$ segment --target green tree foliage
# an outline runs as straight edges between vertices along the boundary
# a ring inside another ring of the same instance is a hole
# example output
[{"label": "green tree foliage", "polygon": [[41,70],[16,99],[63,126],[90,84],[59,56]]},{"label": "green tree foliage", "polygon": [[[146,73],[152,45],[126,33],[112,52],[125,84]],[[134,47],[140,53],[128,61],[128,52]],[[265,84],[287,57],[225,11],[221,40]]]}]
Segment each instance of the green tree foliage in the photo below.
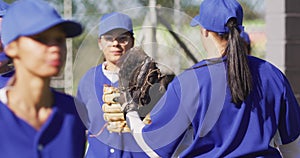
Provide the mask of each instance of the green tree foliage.
[{"label": "green tree foliage", "polygon": [[[121,0],[72,0],[72,19],[76,20],[80,22],[84,25],[85,31],[81,36],[74,38],[73,43],[73,49],[74,53],[80,46],[85,37],[89,30],[97,25],[100,17],[105,13],[116,11],[120,11],[132,8],[145,6],[149,6],[149,0],[125,0],[127,1]],[[263,1],[259,0],[255,0],[250,2],[246,0],[239,0],[244,9],[245,20],[263,19],[263,12],[260,10],[255,9],[263,5]],[[202,0],[180,0],[180,10],[188,15],[192,17],[199,13],[199,6]],[[45,0],[55,7],[59,11],[61,15],[63,15],[64,7],[64,0]],[[162,7],[169,8],[174,8],[174,0],[156,0],[156,4]],[[17,0],[6,0],[7,3],[11,3]]]}]

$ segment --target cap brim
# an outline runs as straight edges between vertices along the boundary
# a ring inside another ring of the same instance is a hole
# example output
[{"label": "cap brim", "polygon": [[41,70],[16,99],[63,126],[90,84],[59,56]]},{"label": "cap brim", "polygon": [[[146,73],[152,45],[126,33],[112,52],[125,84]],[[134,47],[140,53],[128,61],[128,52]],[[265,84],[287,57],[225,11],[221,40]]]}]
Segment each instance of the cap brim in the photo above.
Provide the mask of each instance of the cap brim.
[{"label": "cap brim", "polygon": [[99,37],[107,33],[116,29],[121,29],[125,31],[123,32],[129,32],[133,34],[133,30],[128,30],[128,28],[121,26],[114,26],[110,27],[110,28],[105,30],[101,30],[101,31],[98,35]]},{"label": "cap brim", "polygon": [[61,25],[63,27],[63,31],[66,33],[66,37],[74,37],[80,35],[83,31],[82,25],[76,22],[67,20],[59,24],[56,25]]},{"label": "cap brim", "polygon": [[195,16],[192,20],[191,19],[190,26],[195,27],[195,26],[200,25],[199,20],[200,16],[199,18],[199,15]]},{"label": "cap brim", "polygon": [[55,21],[54,22],[42,25],[41,24],[39,28],[36,27],[35,29],[27,29],[30,30],[29,32],[21,34],[24,36],[29,36],[33,35],[38,34],[51,28],[55,26],[60,26],[62,27],[64,32],[66,33],[66,37],[74,37],[81,34],[83,30],[81,24],[78,23],[73,21],[67,20],[59,19]]}]

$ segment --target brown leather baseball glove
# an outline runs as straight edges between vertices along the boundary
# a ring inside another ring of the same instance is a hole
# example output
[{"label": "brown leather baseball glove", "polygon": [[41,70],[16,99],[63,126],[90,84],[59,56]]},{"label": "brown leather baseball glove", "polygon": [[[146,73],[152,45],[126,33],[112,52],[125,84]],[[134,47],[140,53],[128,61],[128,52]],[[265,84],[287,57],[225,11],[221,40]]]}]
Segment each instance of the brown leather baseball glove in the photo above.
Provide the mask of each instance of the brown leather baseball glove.
[{"label": "brown leather baseball glove", "polygon": [[[137,110],[142,118],[146,117],[153,107],[162,96],[167,88],[169,82],[171,82],[175,75],[173,74],[163,74],[157,64],[154,59],[147,55],[141,47],[135,47],[131,49],[126,53],[122,56],[118,64],[120,68],[119,75],[119,89],[122,95],[121,96],[119,102],[123,105],[122,109],[125,114],[129,111],[133,110]],[[148,122],[150,122],[148,117]]]}]

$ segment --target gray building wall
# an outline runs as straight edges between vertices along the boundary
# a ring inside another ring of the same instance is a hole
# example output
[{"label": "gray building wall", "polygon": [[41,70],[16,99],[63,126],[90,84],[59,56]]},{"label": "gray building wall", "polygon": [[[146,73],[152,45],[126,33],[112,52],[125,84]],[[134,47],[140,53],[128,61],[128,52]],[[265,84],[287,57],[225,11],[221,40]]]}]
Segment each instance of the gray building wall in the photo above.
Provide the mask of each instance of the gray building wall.
[{"label": "gray building wall", "polygon": [[296,0],[266,0],[266,27],[267,43],[266,48],[267,50],[266,55],[266,59],[275,65],[281,70],[285,73],[291,85],[299,103],[300,103],[300,1]]}]

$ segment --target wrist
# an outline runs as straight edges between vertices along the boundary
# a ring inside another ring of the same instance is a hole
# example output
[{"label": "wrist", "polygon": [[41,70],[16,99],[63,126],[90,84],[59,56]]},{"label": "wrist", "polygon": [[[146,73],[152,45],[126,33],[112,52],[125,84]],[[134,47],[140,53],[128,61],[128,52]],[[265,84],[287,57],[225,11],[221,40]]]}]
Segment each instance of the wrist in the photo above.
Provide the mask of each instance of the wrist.
[{"label": "wrist", "polygon": [[124,116],[125,121],[126,119],[127,112],[128,113],[134,111],[138,111],[138,107],[137,106],[134,102],[130,101],[131,102],[127,102],[122,105],[122,109]]}]

